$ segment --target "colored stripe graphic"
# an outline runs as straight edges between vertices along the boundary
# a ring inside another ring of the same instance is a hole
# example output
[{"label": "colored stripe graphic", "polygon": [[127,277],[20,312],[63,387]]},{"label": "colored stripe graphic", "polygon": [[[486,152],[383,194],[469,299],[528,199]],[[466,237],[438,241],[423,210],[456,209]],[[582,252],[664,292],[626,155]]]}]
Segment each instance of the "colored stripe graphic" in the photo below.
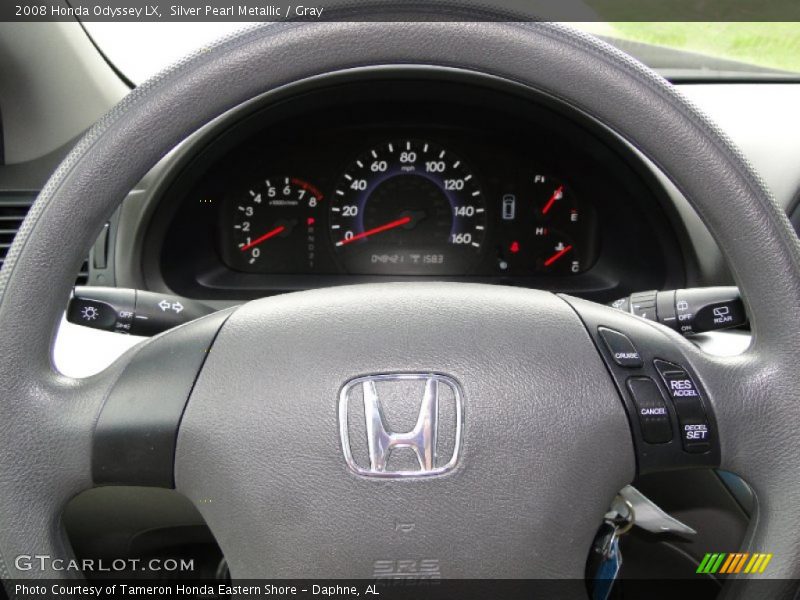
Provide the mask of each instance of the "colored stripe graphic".
[{"label": "colored stripe graphic", "polygon": [[734,553],[734,559],[726,573],[735,573],[737,569],[741,568],[743,561],[746,557],[744,553]]},{"label": "colored stripe graphic", "polygon": [[725,557],[726,557],[726,553],[707,553],[696,571],[698,573],[706,573],[711,574],[716,573]]},{"label": "colored stripe graphic", "polygon": [[732,564],[738,556],[737,554],[728,554],[727,558],[720,569],[720,573],[728,573],[730,568]]},{"label": "colored stripe graphic", "polygon": [[742,569],[745,563],[745,562],[749,556],[749,553],[742,553],[739,560],[737,563],[735,568],[736,569],[731,572],[739,573]]},{"label": "colored stripe graphic", "polygon": [[701,574],[735,574],[743,572],[747,574],[763,573],[774,555],[772,553],[706,553],[703,559],[697,568],[696,573]]},{"label": "colored stripe graphic", "polygon": [[721,565],[723,561],[726,556],[726,553],[720,553],[719,556],[711,568],[710,573],[716,573]]},{"label": "colored stripe graphic", "polygon": [[696,571],[696,573],[705,573],[705,569],[710,559],[711,555],[712,554],[706,553],[703,559],[699,565]]},{"label": "colored stripe graphic", "polygon": [[761,562],[760,567],[758,572],[763,573],[771,559],[772,559],[773,555],[774,554],[770,553],[764,555],[764,560]]},{"label": "colored stripe graphic", "polygon": [[757,553],[752,555],[752,557],[746,567],[744,571],[746,573],[750,573],[753,569],[753,568],[757,563],[760,555]]},{"label": "colored stripe graphic", "polygon": [[740,567],[745,555],[741,553],[734,553],[734,559],[726,573],[735,573],[737,568],[741,568]]}]

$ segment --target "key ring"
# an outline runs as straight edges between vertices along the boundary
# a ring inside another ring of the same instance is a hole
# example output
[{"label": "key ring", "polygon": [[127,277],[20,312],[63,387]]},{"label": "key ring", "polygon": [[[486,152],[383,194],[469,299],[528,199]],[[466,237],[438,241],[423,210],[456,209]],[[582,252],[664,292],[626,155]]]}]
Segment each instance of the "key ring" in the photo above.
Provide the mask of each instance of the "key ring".
[{"label": "key ring", "polygon": [[[618,527],[616,534],[618,536],[624,535],[626,533],[635,525],[635,511],[632,503],[628,500],[623,498],[623,503],[628,512],[624,518],[626,523],[620,527],[616,519],[613,520],[615,527]],[[619,519],[623,518],[620,514]]]}]

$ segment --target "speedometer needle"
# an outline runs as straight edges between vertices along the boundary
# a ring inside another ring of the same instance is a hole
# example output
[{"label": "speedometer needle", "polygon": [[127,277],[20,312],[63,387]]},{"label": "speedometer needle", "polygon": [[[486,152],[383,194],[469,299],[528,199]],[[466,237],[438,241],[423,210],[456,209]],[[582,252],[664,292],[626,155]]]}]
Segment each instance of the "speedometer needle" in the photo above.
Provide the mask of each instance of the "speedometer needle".
[{"label": "speedometer needle", "polygon": [[285,230],[285,226],[281,225],[241,247],[240,248],[241,251],[244,252],[269,239],[279,234]]},{"label": "speedometer needle", "polygon": [[568,245],[553,255],[544,262],[544,267],[549,267],[560,258],[567,253],[572,250],[573,246],[572,245]]},{"label": "speedometer needle", "polygon": [[354,235],[336,242],[336,246],[339,247],[366,237],[405,225],[411,222],[411,216],[407,216],[396,220]]}]

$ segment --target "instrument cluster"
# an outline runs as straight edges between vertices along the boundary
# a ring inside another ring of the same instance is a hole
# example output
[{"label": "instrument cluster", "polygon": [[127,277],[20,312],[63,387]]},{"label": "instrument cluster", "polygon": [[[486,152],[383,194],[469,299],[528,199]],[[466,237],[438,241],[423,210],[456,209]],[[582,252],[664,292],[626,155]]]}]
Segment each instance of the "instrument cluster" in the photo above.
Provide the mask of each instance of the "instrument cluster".
[{"label": "instrument cluster", "polygon": [[361,275],[531,275],[538,274],[577,275],[593,265],[597,246],[597,217],[592,203],[582,200],[565,179],[542,172],[533,165],[519,167],[517,178],[502,178],[500,187],[484,181],[481,174],[463,154],[428,138],[408,137],[379,142],[354,156],[327,188],[304,173],[265,173],[260,179],[243,181],[221,199],[222,214],[219,243],[225,263],[234,270],[261,274],[342,273]]},{"label": "instrument cluster", "polygon": [[237,118],[198,148],[176,173],[162,197],[143,245],[145,275],[154,289],[167,288],[186,296],[204,298],[247,298],[289,290],[357,282],[430,278],[520,285],[614,299],[629,290],[664,287],[680,257],[655,194],[632,164],[630,152],[551,106],[501,91],[442,78],[437,80],[356,82],[308,92]]}]

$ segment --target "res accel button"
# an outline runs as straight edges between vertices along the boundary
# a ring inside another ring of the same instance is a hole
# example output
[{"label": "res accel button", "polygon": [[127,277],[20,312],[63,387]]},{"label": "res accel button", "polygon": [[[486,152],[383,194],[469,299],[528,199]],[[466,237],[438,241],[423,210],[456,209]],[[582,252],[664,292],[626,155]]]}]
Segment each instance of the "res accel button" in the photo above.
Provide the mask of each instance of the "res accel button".
[{"label": "res accel button", "polygon": [[692,379],[688,375],[685,371],[679,370],[667,370],[658,369],[661,373],[670,395],[673,399],[682,398],[700,398],[700,394]]},{"label": "res accel button", "polygon": [[615,363],[621,367],[628,368],[637,368],[642,367],[643,363],[641,356],[628,337],[621,333],[604,327],[599,327],[598,331],[603,340]]}]

